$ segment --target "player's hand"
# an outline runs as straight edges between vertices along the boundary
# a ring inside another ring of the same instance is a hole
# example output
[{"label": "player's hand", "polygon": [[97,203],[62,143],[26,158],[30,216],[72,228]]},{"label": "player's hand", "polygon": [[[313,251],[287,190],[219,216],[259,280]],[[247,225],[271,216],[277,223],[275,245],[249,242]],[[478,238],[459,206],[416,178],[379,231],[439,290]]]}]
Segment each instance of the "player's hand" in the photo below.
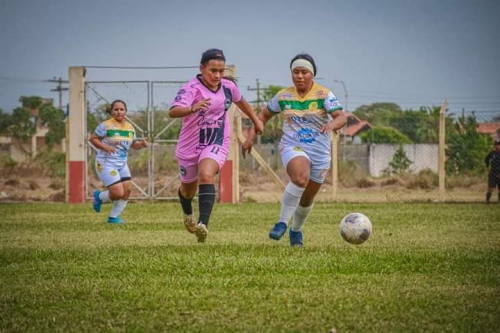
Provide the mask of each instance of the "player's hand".
[{"label": "player's hand", "polygon": [[149,144],[148,144],[147,140],[143,139],[144,140],[139,140],[140,148],[144,148],[148,147]]},{"label": "player's hand", "polygon": [[253,143],[253,141],[247,139],[242,145],[242,154],[245,159],[246,157],[246,153],[250,154],[252,149]]},{"label": "player's hand", "polygon": [[108,145],[104,145],[103,149],[101,149],[108,153],[113,154],[111,153],[115,153],[116,149],[116,147]]},{"label": "player's hand", "polygon": [[334,127],[334,123],[335,122],[331,121],[330,122],[323,126],[322,125],[321,132],[322,133],[328,133],[332,131],[336,131],[336,129]]},{"label": "player's hand", "polygon": [[264,126],[261,120],[259,118],[255,124],[254,122],[254,126],[255,134],[259,135],[262,134],[263,130],[264,130]]},{"label": "player's hand", "polygon": [[211,98],[206,98],[208,99],[203,99],[193,105],[193,113],[201,111],[207,111],[211,104],[210,99]]}]

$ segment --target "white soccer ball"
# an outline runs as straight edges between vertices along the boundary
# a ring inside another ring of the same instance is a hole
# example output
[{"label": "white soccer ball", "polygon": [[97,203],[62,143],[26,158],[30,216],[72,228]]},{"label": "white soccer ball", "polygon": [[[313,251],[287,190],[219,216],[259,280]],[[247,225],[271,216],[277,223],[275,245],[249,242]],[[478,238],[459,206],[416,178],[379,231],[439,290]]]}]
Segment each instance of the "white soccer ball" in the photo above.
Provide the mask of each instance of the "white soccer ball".
[{"label": "white soccer ball", "polygon": [[340,223],[340,233],[343,239],[349,243],[354,244],[360,244],[364,242],[368,239],[371,234],[372,230],[372,226],[371,222],[367,216],[361,213],[350,213],[343,218]]}]

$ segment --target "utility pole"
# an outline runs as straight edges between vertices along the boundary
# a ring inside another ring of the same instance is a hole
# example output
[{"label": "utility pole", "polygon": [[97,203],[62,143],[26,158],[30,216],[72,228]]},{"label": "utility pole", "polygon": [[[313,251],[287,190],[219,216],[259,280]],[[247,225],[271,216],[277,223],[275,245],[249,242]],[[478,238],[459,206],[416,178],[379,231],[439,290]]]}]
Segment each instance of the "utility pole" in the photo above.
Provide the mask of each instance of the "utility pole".
[{"label": "utility pole", "polygon": [[257,97],[256,101],[253,101],[257,103],[257,108],[260,110],[261,95],[260,92],[261,91],[259,79],[256,79],[256,87],[254,88],[248,87],[247,90],[250,91],[256,91]]},{"label": "utility pole", "polygon": [[[66,122],[65,120],[65,130],[66,132],[65,139],[61,141],[62,146],[62,150],[66,155],[66,203],[69,199],[69,172],[70,174],[69,165],[69,114]],[[69,80],[63,80],[60,76],[57,80],[55,76],[52,80],[47,80],[47,82],[57,83],[57,88],[49,90],[52,91],[57,91],[59,95],[59,99],[58,104],[59,109],[64,112],[62,102],[62,97],[63,91],[69,91],[69,88],[63,87],[63,83],[65,84],[69,84]]]},{"label": "utility pole", "polygon": [[[256,79],[256,86],[255,88],[251,88],[249,85],[247,89],[249,91],[256,91],[257,98],[256,101],[252,101],[252,102],[256,102],[257,108],[257,109],[260,113],[261,107],[261,91],[259,79]],[[257,144],[261,144],[261,135],[257,136]]]},{"label": "utility pole", "polygon": [[62,80],[62,79],[60,76],[57,80],[54,76],[54,78],[50,80],[45,80],[48,82],[58,83],[57,88],[49,90],[52,91],[57,91],[59,94],[59,109],[62,110],[63,110],[62,101],[62,95],[63,91],[67,91],[70,89],[68,88],[63,88],[63,83],[67,84],[70,82],[66,80]]}]

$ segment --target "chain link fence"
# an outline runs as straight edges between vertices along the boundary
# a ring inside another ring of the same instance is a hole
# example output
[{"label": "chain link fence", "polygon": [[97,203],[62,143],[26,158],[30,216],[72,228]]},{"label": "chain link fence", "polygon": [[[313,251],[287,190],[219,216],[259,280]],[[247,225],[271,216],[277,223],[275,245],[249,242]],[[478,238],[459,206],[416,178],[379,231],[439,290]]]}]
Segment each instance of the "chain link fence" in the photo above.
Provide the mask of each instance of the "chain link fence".
[{"label": "chain link fence", "polygon": [[[435,202],[444,200],[451,202],[471,202],[484,201],[487,184],[487,170],[483,159],[493,147],[493,138],[500,138],[500,111],[471,113],[458,116],[446,112],[442,120],[445,128],[444,187],[441,191],[439,186],[440,138],[440,107],[425,108],[403,111],[397,105],[378,105],[370,111],[369,107],[348,114],[348,126],[337,136],[338,147],[336,151],[337,177],[330,174],[317,197],[318,201],[369,202]],[[281,201],[281,191],[259,165],[250,157],[240,163],[241,196],[244,201]],[[285,184],[290,180],[282,166],[278,148],[279,136],[272,127],[271,136],[264,135],[261,141],[266,142],[255,146],[266,162],[280,177]]]},{"label": "chain link fence", "polygon": [[[109,118],[107,111],[112,101],[119,99],[127,102],[127,119],[135,127],[137,138],[149,140],[150,146],[141,150],[130,149],[128,163],[132,173],[133,183],[131,198],[136,199],[172,199],[177,198],[176,194],[178,174],[178,169],[174,154],[180,127],[180,121],[168,118],[168,112],[171,102],[184,82],[180,81],[87,81],[86,86],[87,116],[87,131],[90,135],[99,123]],[[87,141],[87,157],[88,161],[86,190],[87,198],[91,198],[93,190],[102,186],[95,172],[95,148]]]}]

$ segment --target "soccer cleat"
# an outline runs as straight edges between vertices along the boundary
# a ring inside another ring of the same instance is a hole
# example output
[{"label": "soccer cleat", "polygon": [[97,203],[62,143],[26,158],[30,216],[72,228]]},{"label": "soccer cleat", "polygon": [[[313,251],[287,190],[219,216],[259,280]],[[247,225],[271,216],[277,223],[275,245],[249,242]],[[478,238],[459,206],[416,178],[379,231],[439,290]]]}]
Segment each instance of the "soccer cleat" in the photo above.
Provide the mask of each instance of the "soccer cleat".
[{"label": "soccer cleat", "polygon": [[297,232],[290,229],[289,231],[290,245],[293,247],[303,247],[303,235],[301,231],[297,231]]},{"label": "soccer cleat", "polygon": [[279,222],[274,225],[269,234],[269,237],[272,239],[276,240],[280,240],[282,236],[283,236],[287,229],[287,224],[283,222]]},{"label": "soccer cleat", "polygon": [[196,231],[197,225],[193,214],[189,215],[184,214],[184,225],[188,232],[193,233]]},{"label": "soccer cleat", "polygon": [[108,217],[108,218],[107,222],[113,224],[124,224],[124,223],[119,216],[117,217]]},{"label": "soccer cleat", "polygon": [[208,234],[208,230],[206,226],[202,223],[198,223],[195,230],[195,234],[199,243],[204,243],[206,240]]},{"label": "soccer cleat", "polygon": [[98,190],[95,190],[93,196],[93,209],[98,213],[99,213],[101,209],[102,201],[99,197],[100,193],[102,193]]}]

